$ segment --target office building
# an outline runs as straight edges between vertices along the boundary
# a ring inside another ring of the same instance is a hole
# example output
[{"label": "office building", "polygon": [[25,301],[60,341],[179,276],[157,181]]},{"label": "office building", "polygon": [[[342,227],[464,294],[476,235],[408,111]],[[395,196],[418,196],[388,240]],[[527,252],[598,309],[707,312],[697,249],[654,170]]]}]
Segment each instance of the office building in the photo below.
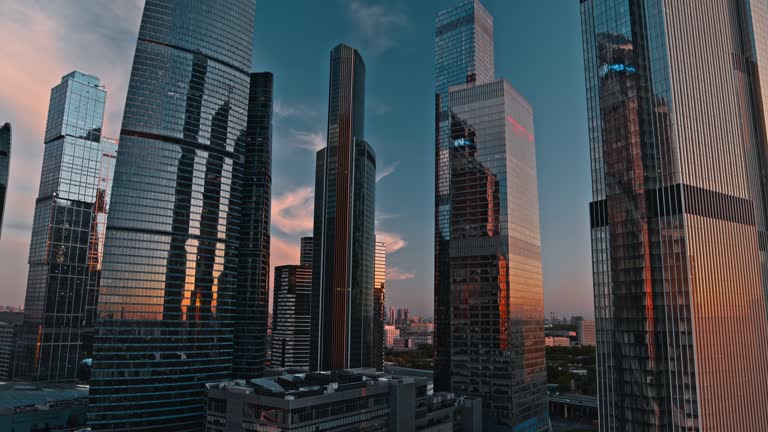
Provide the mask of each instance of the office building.
[{"label": "office building", "polygon": [[766,98],[768,87],[768,50],[766,5],[760,2],[714,0],[693,4],[681,2],[631,2],[624,0],[580,0],[583,37],[593,194],[590,209],[597,349],[599,413],[601,431],[652,430],[723,431],[766,429],[768,414],[764,398],[767,387],[768,352],[760,342],[768,338],[765,301],[768,276],[766,210]]},{"label": "office building", "polygon": [[468,432],[481,431],[482,405],[479,400],[471,398],[457,398],[454,394],[433,392],[430,378],[384,374],[370,369],[359,369],[285,376],[207,384],[207,432],[242,432],[256,430],[266,430],[275,432],[292,431],[341,431],[362,430],[374,432],[459,431]]},{"label": "office building", "polygon": [[91,355],[94,311],[100,274],[101,229],[106,216],[110,185],[110,167],[116,151],[116,142],[101,136],[106,93],[98,78],[75,70],[61,78],[61,83],[52,89],[44,141],[45,146],[39,191],[35,207],[29,256],[29,269],[22,331],[17,349],[14,377],[27,381],[76,382],[79,364]]},{"label": "office building", "polygon": [[245,379],[261,376],[266,362],[269,290],[271,162],[273,98],[273,74],[269,72],[250,73],[250,81],[243,161],[239,191],[241,206],[238,228],[239,240],[237,259],[237,281],[234,306],[235,310],[233,368],[233,376]]},{"label": "office building", "polygon": [[365,65],[358,51],[343,43],[331,50],[327,146],[317,152],[315,194],[311,357],[310,370],[334,370],[370,366],[373,346],[373,309],[375,200],[376,156],[372,148],[364,139]]},{"label": "office building", "polygon": [[[204,428],[204,383],[228,379],[232,373],[235,330],[238,315],[237,260],[243,164],[252,149],[258,156],[259,145],[247,139],[267,136],[262,119],[250,119],[254,129],[248,130],[250,73],[255,14],[254,1],[236,0],[223,7],[211,7],[207,2],[146,0],[125,105],[103,261],[89,397],[88,423],[94,430],[199,431]],[[246,230],[264,223],[254,219],[243,221]],[[245,184],[258,184],[256,177]]]},{"label": "office building", "polygon": [[373,356],[371,366],[379,370],[383,370],[384,350],[385,341],[384,336],[384,329],[386,317],[385,296],[386,272],[386,246],[384,242],[376,241],[375,248],[374,276],[373,299],[374,320],[373,323],[373,347],[372,354]]},{"label": "office building", "polygon": [[7,193],[10,167],[10,161],[12,142],[12,128],[10,123],[5,123],[0,129],[0,233],[1,235],[5,209],[6,197]]},{"label": "office building", "polygon": [[312,244],[312,237],[303,237],[301,241],[301,265],[289,265],[275,267],[274,284],[273,318],[271,344],[271,364],[273,368],[309,369],[311,305],[312,283],[312,247],[305,247]]},{"label": "office building", "polygon": [[596,329],[594,320],[580,320],[577,325],[577,333],[579,345],[586,346],[596,346]]},{"label": "office building", "polygon": [[390,307],[389,310],[389,316],[388,325],[395,325],[396,321],[395,316],[395,311],[393,307]]},{"label": "office building", "polygon": [[561,336],[545,336],[545,345],[549,347],[567,347],[571,346],[571,339],[567,337]]},{"label": "office building", "polygon": [[12,375],[13,356],[15,351],[14,347],[16,343],[14,328],[14,325],[6,322],[0,322],[0,381],[6,381],[11,379]]},{"label": "office building", "polygon": [[394,344],[394,339],[400,337],[400,330],[393,325],[387,325],[384,327],[385,341],[385,346],[388,348],[392,348]]},{"label": "office building", "polygon": [[506,81],[494,79],[492,18],[479,1],[473,0],[439,13],[436,20],[435,143],[436,170],[435,247],[435,387],[439,389],[483,398],[486,429],[505,428],[533,431],[548,430],[541,254],[533,115],[532,108]]},{"label": "office building", "polygon": [[314,242],[313,237],[302,237],[300,240],[300,266],[312,268],[313,263]]}]

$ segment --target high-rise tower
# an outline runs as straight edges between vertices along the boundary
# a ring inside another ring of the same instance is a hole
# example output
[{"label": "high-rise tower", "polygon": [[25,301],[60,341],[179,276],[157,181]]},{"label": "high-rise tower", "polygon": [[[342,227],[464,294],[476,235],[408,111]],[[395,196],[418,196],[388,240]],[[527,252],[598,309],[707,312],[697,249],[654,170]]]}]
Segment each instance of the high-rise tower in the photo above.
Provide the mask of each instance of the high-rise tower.
[{"label": "high-rise tower", "polygon": [[310,370],[323,370],[353,368],[370,366],[372,344],[373,308],[375,180],[376,161],[373,149],[364,139],[365,65],[357,50],[341,43],[331,51],[327,147],[317,152],[315,200],[312,323],[312,338]]},{"label": "high-rise tower", "polygon": [[448,91],[451,86],[475,82],[488,82],[494,79],[493,21],[491,16],[478,0],[469,0],[455,7],[438,13],[436,20],[435,46],[435,233],[434,305],[435,309],[435,370],[434,379],[435,387],[442,391],[450,391],[450,329],[451,325],[450,298],[449,236],[450,226],[450,163],[448,154],[452,146],[450,138],[450,113]]},{"label": "high-rise tower", "polygon": [[589,123],[593,197],[590,208],[597,346],[599,411],[601,431],[679,430],[684,431],[762,430],[768,422],[768,410],[762,400],[767,389],[768,354],[759,341],[768,339],[765,292],[768,278],[768,240],[766,214],[766,91],[768,87],[767,41],[765,35],[767,8],[764,3],[744,0],[712,0],[697,3],[617,0],[580,0]]},{"label": "high-rise tower", "polygon": [[384,327],[386,319],[386,308],[385,304],[386,284],[386,243],[376,240],[375,247],[374,275],[373,298],[373,309],[374,313],[373,330],[373,335],[372,366],[379,370],[383,370],[385,336],[384,338]]},{"label": "high-rise tower", "polygon": [[279,266],[275,268],[274,284],[274,298],[271,346],[272,367],[309,369],[312,278],[312,237],[301,237],[301,260],[299,265],[291,265]]},{"label": "high-rise tower", "polygon": [[8,185],[10,165],[10,160],[12,141],[12,129],[10,123],[5,123],[0,129],[0,232],[1,234],[5,210],[5,205]]},{"label": "high-rise tower", "polygon": [[266,358],[266,346],[269,294],[270,215],[273,84],[273,74],[269,72],[251,73],[247,118],[245,150],[243,158],[242,179],[239,188],[242,207],[238,228],[239,240],[237,266],[237,288],[235,294],[235,332],[233,362],[233,377],[240,379],[256,378],[262,374]]},{"label": "high-rise tower", "polygon": [[200,431],[204,428],[204,384],[231,377],[237,310],[235,302],[239,224],[243,157],[248,151],[249,85],[255,13],[253,0],[235,0],[222,7],[191,0],[146,0],[127,95],[114,182],[112,206],[106,236],[90,392],[89,425],[95,430]]},{"label": "high-rise tower", "polygon": [[91,355],[94,311],[97,295],[103,226],[110,186],[110,181],[102,181],[102,171],[109,173],[111,163],[103,158],[105,153],[114,157],[116,144],[101,135],[106,93],[98,78],[78,71],[63,76],[60,84],[52,89],[45,135],[45,147],[39,192],[36,203],[29,257],[29,271],[25,305],[25,315],[17,353],[15,378],[34,381],[69,382],[77,380],[80,363]]},{"label": "high-rise tower", "polygon": [[[435,387],[441,390],[483,398],[485,429],[539,431],[548,430],[542,273],[535,149],[532,107],[506,81],[494,79],[492,18],[477,0],[473,0],[439,13],[436,20],[435,145],[436,169],[435,248]],[[408,321],[406,309],[402,320]]]}]

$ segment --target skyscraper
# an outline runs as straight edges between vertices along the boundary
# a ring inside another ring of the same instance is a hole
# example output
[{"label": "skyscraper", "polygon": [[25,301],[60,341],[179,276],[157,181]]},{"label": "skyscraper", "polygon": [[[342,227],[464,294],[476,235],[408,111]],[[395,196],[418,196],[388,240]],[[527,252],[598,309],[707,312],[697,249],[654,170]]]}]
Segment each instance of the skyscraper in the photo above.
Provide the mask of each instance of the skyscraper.
[{"label": "skyscraper", "polygon": [[327,147],[317,152],[315,197],[313,277],[311,370],[330,370],[370,366],[372,343],[373,310],[375,178],[376,162],[374,149],[364,140],[365,65],[357,50],[341,43],[331,51]]},{"label": "skyscraper", "polygon": [[[542,273],[535,149],[532,107],[504,80],[493,81],[493,30],[491,17],[478,1],[470,1],[438,14],[436,34],[436,180],[435,309],[436,329],[435,368],[436,388],[483,398],[485,429],[540,431],[549,429],[546,375]],[[409,321],[405,310],[403,320]]]},{"label": "skyscraper", "polygon": [[302,237],[300,240],[300,265],[311,268],[313,264],[313,254],[314,242],[313,237]]},{"label": "skyscraper", "polygon": [[302,237],[301,242],[301,265],[293,265],[279,266],[275,268],[274,285],[274,298],[271,349],[272,366],[283,368],[309,368],[312,283],[312,248],[307,246],[312,245],[312,237]]},{"label": "skyscraper", "polygon": [[438,13],[436,20],[435,47],[435,214],[435,270],[434,275],[435,341],[435,361],[434,386],[441,391],[450,391],[450,371],[451,285],[449,248],[450,244],[450,219],[451,199],[449,186],[450,180],[450,167],[449,152],[453,145],[450,139],[450,114],[448,92],[451,86],[474,82],[488,82],[494,79],[493,19],[479,1],[470,0]]},{"label": "skyscraper", "polygon": [[10,123],[5,123],[0,129],[0,234],[2,231],[2,226],[6,199],[10,166],[10,160],[12,140],[12,129]]},{"label": "skyscraper", "polygon": [[232,1],[225,7],[211,7],[207,2],[146,0],[127,95],[114,182],[112,206],[106,236],[89,402],[89,425],[96,430],[199,431],[204,428],[204,383],[228,379],[232,372],[234,330],[238,310],[236,306],[237,262],[242,172],[250,150],[259,151],[260,145],[247,139],[266,136],[263,129],[248,130],[250,69],[255,13],[253,0]]},{"label": "skyscraper", "polygon": [[272,117],[273,101],[273,76],[271,72],[251,73],[248,106],[244,160],[240,192],[242,207],[239,226],[239,241],[237,265],[237,288],[235,294],[235,332],[233,362],[233,376],[239,379],[255,378],[262,374],[266,358],[266,346],[269,294],[270,213]]},{"label": "skyscraper", "polygon": [[680,2],[634,2],[626,0],[580,0],[589,123],[593,197],[590,208],[597,346],[599,414],[602,431],[684,430],[701,431],[762,430],[768,422],[768,411],[763,400],[768,384],[768,355],[763,345],[752,343],[768,339],[765,293],[768,274],[766,223],[766,93],[768,86],[766,55],[766,4],[739,0],[712,0],[690,7]]},{"label": "skyscraper", "polygon": [[373,309],[374,313],[373,330],[373,335],[372,366],[382,371],[384,358],[384,346],[385,342],[384,335],[384,327],[386,319],[385,294],[386,276],[386,246],[384,242],[376,241],[375,246],[374,276],[373,297]]},{"label": "skyscraper", "polygon": [[63,76],[60,84],[52,88],[44,142],[45,146],[39,193],[36,203],[29,258],[29,268],[24,320],[17,353],[15,377],[35,381],[66,382],[77,380],[78,367],[81,361],[90,356],[92,348],[93,312],[96,302],[98,278],[98,254],[101,247],[98,229],[103,220],[99,215],[106,212],[105,199],[109,192],[109,182],[101,182],[101,169],[108,171],[109,167],[102,164],[104,152],[114,156],[115,144],[101,136],[106,93],[98,78],[78,71]]}]

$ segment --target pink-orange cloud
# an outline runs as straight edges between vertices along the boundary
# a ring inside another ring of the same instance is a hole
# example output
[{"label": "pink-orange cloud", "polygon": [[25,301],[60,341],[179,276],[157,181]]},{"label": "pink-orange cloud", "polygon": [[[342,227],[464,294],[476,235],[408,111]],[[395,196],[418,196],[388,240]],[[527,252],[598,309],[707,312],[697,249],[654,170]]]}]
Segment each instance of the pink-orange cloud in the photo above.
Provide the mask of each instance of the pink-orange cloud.
[{"label": "pink-orange cloud", "polygon": [[407,246],[407,242],[400,234],[389,232],[381,231],[377,231],[376,236],[377,241],[381,241],[385,243],[386,249],[387,254],[392,254],[402,249]]},{"label": "pink-orange cloud", "polygon": [[313,226],[314,197],[312,188],[308,186],[303,186],[286,192],[278,196],[273,197],[271,207],[271,218],[272,226],[287,234],[310,234]]},{"label": "pink-orange cloud", "polygon": [[397,267],[390,267],[386,269],[386,280],[391,281],[399,281],[412,279],[416,276],[415,273],[410,272],[406,272]]}]

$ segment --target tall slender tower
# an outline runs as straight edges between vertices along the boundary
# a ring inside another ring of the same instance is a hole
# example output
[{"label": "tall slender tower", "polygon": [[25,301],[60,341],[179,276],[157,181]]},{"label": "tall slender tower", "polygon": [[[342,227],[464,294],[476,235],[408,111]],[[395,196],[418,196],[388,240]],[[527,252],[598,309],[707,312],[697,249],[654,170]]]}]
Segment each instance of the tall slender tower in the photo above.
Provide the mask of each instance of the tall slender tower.
[{"label": "tall slender tower", "polygon": [[80,362],[91,356],[93,321],[99,272],[91,258],[98,260],[100,240],[96,234],[102,221],[98,215],[105,212],[104,200],[110,184],[99,184],[104,151],[112,153],[116,150],[101,134],[106,92],[97,77],[75,71],[64,76],[60,84],[52,89],[45,135],[45,147],[39,192],[36,203],[29,258],[29,270],[24,320],[17,353],[15,377],[25,380],[59,382],[77,381]]},{"label": "tall slender tower", "polygon": [[386,243],[376,240],[375,247],[374,277],[373,296],[373,308],[374,312],[373,331],[373,335],[372,366],[379,370],[383,369],[385,337],[384,339],[384,327],[386,319],[385,293],[386,291]]},{"label": "tall slender tower", "polygon": [[768,385],[768,354],[761,342],[768,338],[765,297],[768,277],[768,238],[766,222],[766,125],[768,85],[768,42],[764,36],[768,6],[762,2],[739,0],[712,0],[698,3],[616,0],[580,0],[589,122],[593,196],[590,209],[597,344],[599,410],[601,431],[651,430],[709,431],[762,430],[768,422],[768,409],[763,401]]},{"label": "tall slender tower", "polygon": [[0,129],[0,233],[1,235],[5,206],[9,176],[12,139],[12,129],[10,123],[5,123]]},{"label": "tall slender tower", "polygon": [[365,65],[357,50],[341,43],[331,51],[330,68],[328,131],[328,146],[317,153],[315,197],[312,334],[310,370],[322,370],[369,367],[371,359],[373,315],[373,285],[375,197],[375,154],[371,146],[364,140]]},{"label": "tall slender tower", "polygon": [[231,377],[237,310],[234,299],[237,292],[237,259],[243,158],[247,151],[250,73],[255,7],[253,0],[234,0],[224,8],[193,0],[146,0],[128,90],[115,175],[111,213],[107,227],[92,371],[88,419],[93,430],[200,431],[204,428],[204,383]]},{"label": "tall slender tower", "polygon": [[[435,385],[439,389],[483,399],[485,429],[540,431],[549,430],[546,384],[542,271],[533,114],[531,106],[504,80],[494,80],[492,18],[478,1],[470,1],[438,14],[436,32],[436,103],[435,116],[436,173],[435,292]],[[408,323],[407,308],[402,319]]]},{"label": "tall slender tower", "polygon": [[266,358],[266,344],[269,296],[270,210],[271,178],[271,157],[273,90],[273,74],[269,72],[251,73],[244,159],[240,192],[242,207],[239,226],[239,238],[236,299],[235,306],[235,340],[233,360],[233,376],[239,379],[255,378],[262,374]]}]

